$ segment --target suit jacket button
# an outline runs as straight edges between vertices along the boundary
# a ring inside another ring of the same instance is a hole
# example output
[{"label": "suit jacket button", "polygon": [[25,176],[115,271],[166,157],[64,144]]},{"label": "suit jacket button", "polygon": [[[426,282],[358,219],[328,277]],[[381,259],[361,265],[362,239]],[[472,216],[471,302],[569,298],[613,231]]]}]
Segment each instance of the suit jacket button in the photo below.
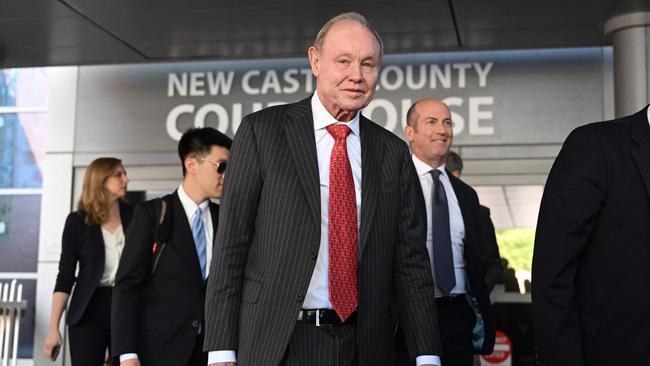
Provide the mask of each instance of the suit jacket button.
[{"label": "suit jacket button", "polygon": [[314,250],[313,252],[312,250],[311,257],[314,260],[316,260],[318,256],[318,251]]},{"label": "suit jacket button", "polygon": [[304,295],[303,294],[299,294],[297,297],[298,302],[302,302],[304,298]]},{"label": "suit jacket button", "polygon": [[199,323],[199,322],[195,320],[193,321],[192,322],[192,326],[194,327],[198,327]]}]

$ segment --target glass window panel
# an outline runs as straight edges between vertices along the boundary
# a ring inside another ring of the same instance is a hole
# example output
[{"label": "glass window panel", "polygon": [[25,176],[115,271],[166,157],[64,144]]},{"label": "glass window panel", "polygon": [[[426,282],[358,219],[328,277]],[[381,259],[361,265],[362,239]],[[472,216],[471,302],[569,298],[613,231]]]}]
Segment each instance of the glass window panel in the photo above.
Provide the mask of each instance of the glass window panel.
[{"label": "glass window panel", "polygon": [[26,68],[22,69],[6,69],[0,70],[0,107],[23,107],[27,108],[32,107],[47,107],[48,89],[48,82],[47,73],[45,68]]},{"label": "glass window panel", "polygon": [[46,113],[24,113],[18,114],[6,113],[0,115],[0,163],[0,188],[42,188],[42,166],[45,155],[45,127]]},{"label": "glass window panel", "polygon": [[5,195],[0,197],[0,272],[37,272],[38,248],[41,195]]},{"label": "glass window panel", "polygon": [[30,359],[33,358],[34,344],[35,315],[36,293],[36,280],[19,280],[18,283],[23,283],[23,289],[22,298],[27,300],[27,307],[21,318],[20,329],[18,354],[18,358]]}]

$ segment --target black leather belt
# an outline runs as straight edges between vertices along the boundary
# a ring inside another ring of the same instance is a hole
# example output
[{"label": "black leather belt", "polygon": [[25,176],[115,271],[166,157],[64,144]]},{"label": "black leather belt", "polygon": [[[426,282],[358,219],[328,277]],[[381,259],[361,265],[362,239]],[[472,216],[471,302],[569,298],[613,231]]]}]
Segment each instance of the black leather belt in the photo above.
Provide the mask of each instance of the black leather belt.
[{"label": "black leather belt", "polygon": [[453,295],[438,297],[436,297],[436,304],[439,305],[448,305],[462,303],[460,302],[466,301],[465,295],[464,294],[461,294],[457,295]]},{"label": "black leather belt", "polygon": [[339,326],[356,322],[357,318],[357,311],[354,311],[343,323],[334,309],[304,309],[300,311],[298,319],[300,321],[309,323],[319,327],[328,326]]}]

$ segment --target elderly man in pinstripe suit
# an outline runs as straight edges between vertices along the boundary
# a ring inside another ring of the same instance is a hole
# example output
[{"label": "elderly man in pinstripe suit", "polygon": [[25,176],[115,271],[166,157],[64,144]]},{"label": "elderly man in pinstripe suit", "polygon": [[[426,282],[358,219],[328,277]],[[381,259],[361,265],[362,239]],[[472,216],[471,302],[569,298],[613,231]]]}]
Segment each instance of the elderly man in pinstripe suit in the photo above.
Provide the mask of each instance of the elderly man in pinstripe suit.
[{"label": "elderly man in pinstripe suit", "polygon": [[426,215],[422,194],[406,143],[361,115],[360,111],[373,97],[381,63],[382,41],[364,17],[356,13],[346,13],[333,18],[323,26],[308,54],[312,70],[317,79],[317,91],[313,96],[297,103],[267,108],[244,118],[234,140],[224,190],[220,219],[207,291],[205,351],[209,351],[209,365],[274,366],[394,365],[393,330],[397,317],[401,323],[410,355],[420,365],[439,365],[440,348],[432,277],[425,245]]}]

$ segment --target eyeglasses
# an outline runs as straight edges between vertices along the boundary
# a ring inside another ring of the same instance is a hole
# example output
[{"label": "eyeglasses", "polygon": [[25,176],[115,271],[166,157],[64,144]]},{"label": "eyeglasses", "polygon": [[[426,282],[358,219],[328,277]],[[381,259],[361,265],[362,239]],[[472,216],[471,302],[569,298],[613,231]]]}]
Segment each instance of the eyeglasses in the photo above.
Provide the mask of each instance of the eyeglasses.
[{"label": "eyeglasses", "polygon": [[216,172],[219,174],[223,174],[226,170],[227,165],[227,161],[226,160],[220,161],[216,163],[211,161],[204,158],[200,159],[203,161],[205,161],[216,167]]}]

